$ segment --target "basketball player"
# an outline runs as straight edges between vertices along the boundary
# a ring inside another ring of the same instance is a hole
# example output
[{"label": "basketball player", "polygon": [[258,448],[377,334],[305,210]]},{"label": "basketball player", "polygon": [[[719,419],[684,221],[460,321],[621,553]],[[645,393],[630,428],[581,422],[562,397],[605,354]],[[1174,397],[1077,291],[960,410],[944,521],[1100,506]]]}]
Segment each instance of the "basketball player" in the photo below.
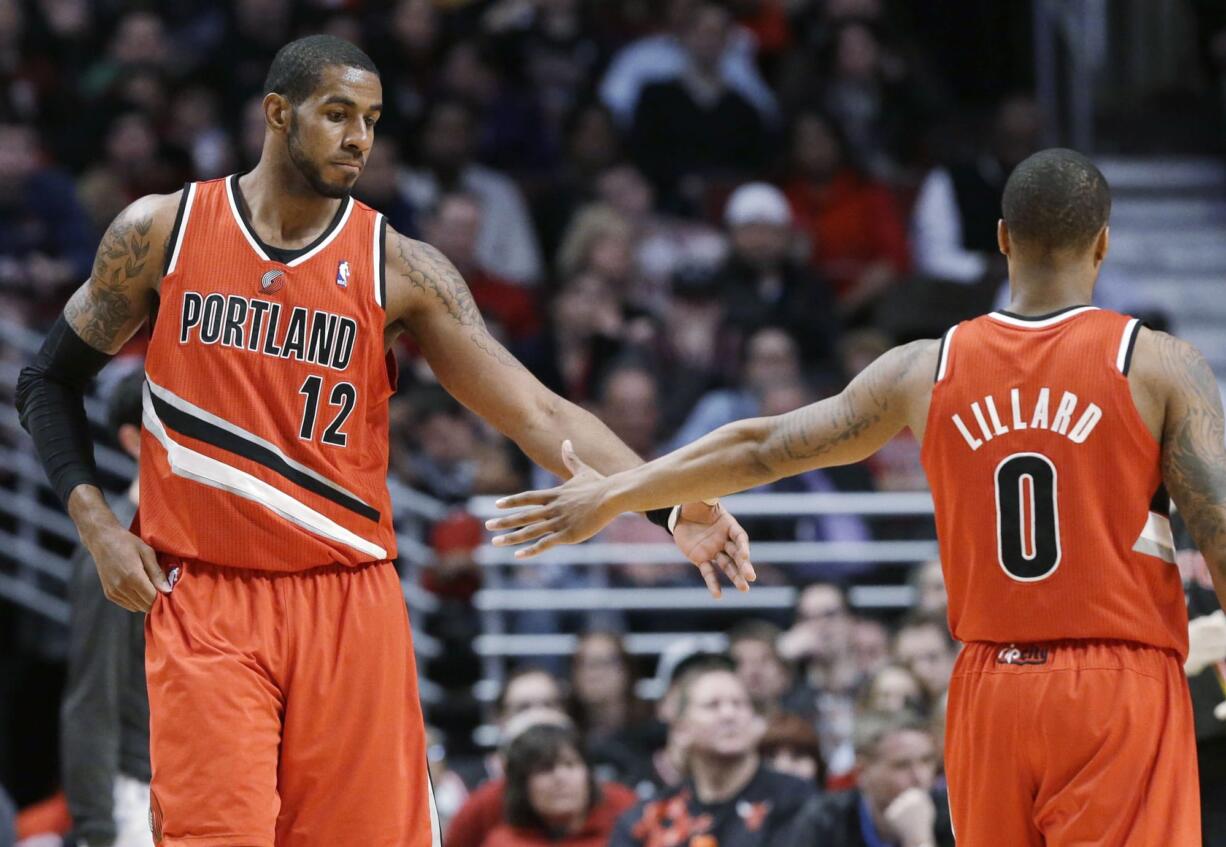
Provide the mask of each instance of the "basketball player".
[{"label": "basketball player", "polygon": [[1168,518],[1169,490],[1211,567],[1219,596],[1226,600],[1226,455],[1221,398],[1213,374],[1200,354],[1182,341],[1141,326],[1137,320],[1087,305],[1108,247],[1109,189],[1102,175],[1086,158],[1067,149],[1040,151],[1018,166],[1007,181],[997,239],[1010,267],[1011,307],[955,326],[938,341],[919,341],[889,351],[858,376],[842,394],[785,415],[736,422],[650,464],[604,478],[584,465],[568,442],[563,455],[576,476],[560,488],[510,497],[503,505],[531,508],[491,522],[494,529],[522,528],[495,543],[536,542],[517,556],[587,538],[618,513],[740,491],[814,468],[863,460],[906,426],[922,441],[922,459],[933,491],[953,636],[966,644],[956,664],[949,694],[947,764],[954,824],[960,846],[1194,845],[1201,844],[1192,717],[1181,661],[1187,650],[1187,619]]},{"label": "basketball player", "polygon": [[[272,62],[263,103],[266,129],[261,161],[250,173],[194,184],[173,195],[140,198],[111,224],[100,245],[91,278],[74,294],[19,386],[19,407],[51,480],[94,558],[106,596],[127,609],[148,612],[146,665],[151,712],[152,822],[158,844],[206,847],[423,846],[439,843],[404,602],[392,560],[397,553],[388,492],[388,401],[396,382],[388,347],[400,332],[411,332],[443,386],[546,467],[566,473],[557,456],[563,433],[578,432],[594,466],[613,473],[640,461],[592,416],[547,391],[489,335],[462,279],[438,250],[391,231],[382,215],[349,197],[372,146],[383,98],[378,73],[366,54],[336,37],[312,36],[284,46]],[[146,364],[137,538],[117,522],[96,485],[81,392],[87,382],[146,320],[155,316]],[[676,526],[676,541],[715,587],[715,567],[748,588],[737,562],[748,564],[745,534],[720,507],[695,503]]]}]

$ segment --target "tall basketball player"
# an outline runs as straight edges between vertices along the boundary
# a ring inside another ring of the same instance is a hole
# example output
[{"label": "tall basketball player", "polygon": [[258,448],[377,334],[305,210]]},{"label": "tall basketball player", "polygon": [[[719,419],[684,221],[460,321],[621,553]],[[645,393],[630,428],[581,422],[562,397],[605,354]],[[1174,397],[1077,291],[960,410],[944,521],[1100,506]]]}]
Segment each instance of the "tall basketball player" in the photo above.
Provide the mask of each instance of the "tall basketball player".
[{"label": "tall basketball player", "polygon": [[1004,193],[998,243],[1009,264],[1012,298],[1010,308],[957,325],[937,341],[920,341],[891,350],[865,370],[842,394],[786,415],[737,422],[647,465],[604,478],[584,465],[569,444],[563,456],[576,475],[561,488],[507,498],[506,505],[530,508],[490,523],[495,530],[523,527],[495,543],[536,542],[517,556],[588,537],[619,512],[726,494],[815,468],[863,460],[906,426],[922,441],[922,460],[933,491],[952,633],[965,644],[949,692],[947,764],[954,825],[960,844],[978,847],[1197,845],[1201,841],[1192,717],[1181,663],[1187,650],[1187,619],[1168,518],[1169,490],[1212,569],[1218,594],[1226,601],[1226,452],[1220,391],[1203,356],[1185,343],[1088,304],[1108,246],[1109,189],[1094,164],[1073,151],[1053,149],[1034,155],[1014,169]]},{"label": "tall basketball player", "polygon": [[[152,820],[158,844],[203,847],[294,847],[346,845],[416,847],[438,844],[407,618],[397,574],[388,489],[388,399],[395,387],[388,346],[400,332],[411,332],[443,385],[547,468],[566,473],[558,455],[563,433],[576,432],[595,467],[614,473],[640,461],[592,416],[547,391],[489,335],[462,279],[438,250],[390,231],[382,215],[349,197],[373,144],[382,96],[378,73],[366,54],[340,39],[315,35],[286,45],[273,60],[263,101],[266,130],[261,160],[250,173],[187,186],[176,195],[143,197],[119,216],[102,239],[91,278],[75,293],[19,387],[19,407],[50,478],[94,558],[106,596],[128,609],[145,611],[151,720]],[[85,384],[144,322],[156,314],[146,364],[138,537],[118,524],[96,485],[81,393]],[[745,534],[720,506],[686,505],[675,538],[718,593],[714,569],[722,569],[743,590],[750,575]]]}]

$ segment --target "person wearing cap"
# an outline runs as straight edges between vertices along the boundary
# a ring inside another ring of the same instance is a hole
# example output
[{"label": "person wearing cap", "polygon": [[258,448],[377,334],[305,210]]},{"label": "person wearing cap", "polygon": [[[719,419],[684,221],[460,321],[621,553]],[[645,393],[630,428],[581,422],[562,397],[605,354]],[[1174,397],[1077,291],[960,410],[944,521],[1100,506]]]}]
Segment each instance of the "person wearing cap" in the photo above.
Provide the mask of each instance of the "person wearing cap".
[{"label": "person wearing cap", "polygon": [[786,329],[799,343],[804,365],[833,368],[838,334],[835,305],[828,282],[814,271],[797,251],[797,234],[787,199],[777,187],[763,182],[749,182],[738,187],[730,196],[725,207],[724,220],[730,251],[717,275],[722,298],[727,308],[728,328],[743,338],[768,325]]}]

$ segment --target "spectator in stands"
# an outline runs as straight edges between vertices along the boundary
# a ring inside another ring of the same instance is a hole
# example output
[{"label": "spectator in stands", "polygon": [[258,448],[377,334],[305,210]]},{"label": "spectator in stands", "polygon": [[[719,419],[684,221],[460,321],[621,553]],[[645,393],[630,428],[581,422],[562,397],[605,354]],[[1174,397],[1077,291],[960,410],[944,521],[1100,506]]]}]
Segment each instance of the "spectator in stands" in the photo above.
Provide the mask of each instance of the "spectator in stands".
[{"label": "spectator in stands", "polygon": [[[383,213],[389,225],[399,233],[419,238],[421,234],[417,212],[410,200],[403,193],[397,179],[402,167],[399,152],[394,144],[376,144],[370,150],[361,176],[355,188],[355,196]],[[262,123],[262,111],[259,117]]]},{"label": "spectator in stands", "polygon": [[798,228],[809,238],[813,266],[829,280],[841,313],[854,319],[865,316],[867,310],[908,272],[910,261],[906,227],[898,201],[891,190],[851,162],[846,143],[835,124],[819,112],[807,109],[794,118],[788,136],[788,171],[784,186]]},{"label": "spectator in stands", "polygon": [[518,478],[509,464],[504,441],[495,435],[487,437],[481,423],[437,385],[431,385],[414,392],[407,400],[397,402],[392,425],[404,438],[395,440],[390,463],[391,472],[408,484],[446,502],[458,503],[476,494],[507,490]]},{"label": "spectator in stands", "polygon": [[919,679],[905,666],[898,664],[890,664],[881,668],[867,680],[860,705],[860,711],[888,714],[906,712],[918,715],[928,714],[928,702],[927,695]]},{"label": "spectator in stands", "polygon": [[893,652],[895,660],[909,669],[921,683],[930,702],[934,702],[944,695],[948,688],[957,652],[955,644],[950,636],[944,616],[918,614],[902,624],[895,636]]},{"label": "spectator in stands", "polygon": [[820,790],[825,787],[826,767],[821,753],[819,740],[812,723],[799,715],[784,713],[770,721],[765,734],[759,744],[759,753],[765,765],[773,770],[807,780],[812,783]]},{"label": "spectator in stands", "polygon": [[[108,601],[102,591],[94,561],[82,545],[73,556],[70,595],[72,611],[69,641],[68,677],[60,710],[63,783],[72,817],[74,836],[80,844],[125,847],[153,847],[147,819],[150,800],[149,709],[144,670],[144,618]],[[108,423],[113,436],[125,454],[139,461],[143,370],[136,371],[115,385],[109,402]],[[135,515],[139,499],[139,484],[135,475],[126,493],[109,499],[119,521],[126,523]]]},{"label": "spectator in stands", "polygon": [[775,326],[767,326],[756,330],[744,338],[742,363],[739,376],[739,384],[735,387],[714,389],[702,396],[679,429],[668,442],[670,450],[690,442],[729,422],[760,414],[764,395],[773,385],[794,384],[800,379],[801,366],[798,345],[788,330]]},{"label": "spectator in stands", "polygon": [[[632,124],[642,91],[650,83],[674,80],[684,74],[689,63],[684,42],[699,12],[700,0],[668,0],[664,3],[665,31],[643,37],[629,44],[614,56],[600,85],[600,96],[622,127],[628,127]],[[730,32],[718,61],[719,74],[723,82],[753,105],[763,120],[772,121],[777,111],[774,94],[762,78],[755,62],[755,45],[751,36],[738,27]]]},{"label": "spectator in stands", "polygon": [[765,122],[749,101],[725,82],[720,66],[733,24],[727,11],[718,4],[703,0],[687,23],[682,39],[686,55],[685,69],[676,79],[646,84],[637,102],[630,138],[631,156],[659,191],[663,207],[678,211],[702,212],[714,192],[755,173],[766,161],[770,140]]},{"label": "spectator in stands", "polygon": [[401,177],[402,189],[419,214],[433,208],[443,193],[458,191],[478,197],[484,216],[476,250],[484,266],[497,269],[500,274],[517,283],[534,283],[542,277],[543,267],[525,200],[514,182],[504,174],[473,161],[476,144],[476,118],[471,107],[457,99],[441,99],[434,102],[425,114],[418,141],[420,166],[405,170]]},{"label": "spectator in stands", "polygon": [[146,194],[176,191],[183,183],[161,154],[159,139],[151,119],[144,112],[129,110],[116,115],[107,129],[103,143],[105,157],[83,175],[78,185],[79,196],[91,219],[93,231],[102,233],[106,226],[128,203]]},{"label": "spectator in stands", "polygon": [[938,558],[923,563],[912,571],[911,583],[915,591],[915,610],[931,617],[944,616],[947,611],[948,601],[942,565]]},{"label": "spectator in stands", "polygon": [[736,672],[748,691],[755,710],[769,722],[788,714],[798,714],[810,719],[815,716],[815,693],[802,684],[797,686],[792,666],[785,661],[779,653],[777,645],[783,631],[769,621],[749,619],[737,624],[728,633],[728,652],[734,663]]},{"label": "spectator in stands", "polygon": [[829,583],[815,583],[804,589],[798,599],[795,623],[778,642],[781,654],[801,667],[803,681],[817,693],[818,730],[831,778],[837,779],[849,774],[856,763],[850,737],[854,723],[855,692],[860,678],[850,655],[852,624],[845,593],[839,586]]},{"label": "spectator in stands", "polygon": [[742,185],[729,197],[723,216],[732,250],[718,274],[728,318],[728,328],[744,337],[765,326],[784,327],[799,341],[801,356],[808,366],[833,364],[838,334],[834,302],[827,282],[796,254],[796,234],[787,200],[780,190],[766,183],[755,182]]},{"label": "spectator in stands", "polygon": [[510,743],[506,752],[506,785],[504,793],[504,822],[493,830],[482,843],[482,847],[533,847],[551,845],[563,847],[605,847],[618,817],[635,803],[635,796],[630,790],[614,783],[599,785],[585,756],[583,746],[574,730],[544,723],[527,729]]},{"label": "spectator in stands", "polygon": [[627,652],[621,636],[613,632],[596,630],[580,636],[571,660],[571,711],[588,750],[605,746],[634,724],[646,718],[648,706],[636,695],[635,688],[638,678],[631,655]]},{"label": "spectator in stands", "polygon": [[[560,702],[561,694],[553,677],[537,668],[530,668],[511,675],[501,692],[508,701],[502,706],[499,720],[500,746],[498,752],[487,759],[487,766],[491,774],[489,779],[476,787],[448,824],[444,841],[450,847],[482,847],[489,834],[505,822],[506,752],[518,737],[534,727],[543,725],[556,726],[573,733],[573,722],[562,712],[551,705],[534,705],[528,701],[546,704],[551,699],[545,695],[551,682]],[[519,709],[512,715],[502,716],[511,709]]]},{"label": "spectator in stands", "polygon": [[518,345],[535,342],[542,328],[536,299],[531,292],[502,278],[479,258],[478,249],[483,214],[481,204],[474,196],[460,193],[449,193],[441,196],[433,212],[422,220],[422,229],[425,240],[439,249],[453,263],[468,285],[474,300],[496,336],[513,349]]},{"label": "spectator in stands", "polygon": [[1006,179],[1015,166],[1039,148],[1042,125],[1040,109],[1030,97],[1014,96],[1002,101],[996,111],[989,142],[973,160],[935,168],[925,177],[916,200],[912,222],[912,239],[917,270],[932,278],[965,284],[986,283],[994,296],[997,284],[1007,273],[1003,257],[999,253],[996,237],[996,222],[1000,216],[1001,200]]},{"label": "spectator in stands", "polygon": [[850,642],[851,658],[860,679],[868,679],[890,662],[890,632],[881,621],[871,618],[859,617],[853,621]]},{"label": "spectator in stands", "polygon": [[[427,104],[439,86],[438,77],[442,64],[442,29],[441,12],[431,0],[398,0],[389,14],[386,38],[372,39],[369,52],[381,73],[384,94],[385,114],[381,121],[380,130],[390,130],[395,133],[405,132],[420,121]],[[386,128],[381,124],[388,121],[392,124]]]},{"label": "spectator in stands", "polygon": [[556,257],[558,278],[567,279],[581,272],[594,272],[609,283],[623,302],[632,303],[638,293],[634,257],[634,229],[629,219],[610,207],[600,204],[591,204],[577,211],[563,235]]},{"label": "spectator in stands", "polygon": [[567,115],[561,126],[561,162],[549,177],[548,183],[538,192],[533,202],[534,219],[545,255],[555,255],[564,233],[575,211],[595,197],[597,180],[604,171],[614,165],[620,154],[620,141],[610,113],[597,102],[583,102]]},{"label": "spectator in stands", "polygon": [[624,443],[645,459],[659,454],[659,390],[656,376],[653,370],[642,364],[627,362],[612,369],[605,376],[600,390],[598,416]]},{"label": "spectator in stands", "polygon": [[689,777],[682,786],[634,808],[619,820],[609,847],[653,847],[658,844],[774,845],[803,804],[816,794],[812,783],[765,768],[756,749],[766,726],[755,713],[747,689],[735,673],[727,669],[700,666],[686,672],[679,682],[673,731],[682,737]]},{"label": "spectator in stands", "polygon": [[28,321],[32,312],[40,314],[65,297],[69,285],[75,286],[89,274],[94,239],[89,222],[76,198],[74,184],[69,176],[57,168],[40,163],[39,137],[32,127],[22,124],[0,122],[0,300],[7,315],[23,315]]},{"label": "spectator in stands", "polygon": [[878,715],[869,713],[860,717],[856,730],[856,749],[858,765],[858,787],[851,791],[827,795],[811,802],[796,818],[790,837],[780,842],[785,847],[871,847],[893,843],[902,847],[954,847],[946,791],[936,787],[937,752],[934,740],[923,722],[908,714]]}]

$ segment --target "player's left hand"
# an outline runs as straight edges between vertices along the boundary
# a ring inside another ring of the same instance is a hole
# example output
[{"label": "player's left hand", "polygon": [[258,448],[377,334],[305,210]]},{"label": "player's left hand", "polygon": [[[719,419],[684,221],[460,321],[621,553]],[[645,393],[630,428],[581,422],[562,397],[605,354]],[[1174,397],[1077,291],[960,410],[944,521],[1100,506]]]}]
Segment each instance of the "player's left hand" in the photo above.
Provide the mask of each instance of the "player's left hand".
[{"label": "player's left hand", "polygon": [[[492,539],[494,546],[508,546],[534,541],[533,545],[516,551],[515,558],[529,558],[560,544],[575,544],[591,538],[617,516],[608,508],[609,492],[606,478],[580,460],[568,439],[563,445],[561,458],[573,477],[561,486],[509,496],[498,501],[499,509],[523,508],[519,513],[487,521],[486,528],[493,531],[517,530]],[[719,504],[694,503],[683,506],[674,529],[674,538],[679,548],[699,570],[711,594],[718,598],[721,592],[717,574],[722,571],[740,591],[746,591],[756,576],[750,559],[748,536],[738,522]]]},{"label": "player's left hand", "polygon": [[486,528],[492,531],[512,529],[516,531],[494,537],[491,542],[496,546],[509,546],[535,541],[532,545],[515,551],[515,558],[530,558],[560,544],[575,544],[591,538],[618,515],[608,508],[608,479],[581,461],[577,456],[571,443],[568,439],[562,446],[563,463],[573,476],[568,481],[553,488],[526,492],[502,498],[495,504],[501,509],[522,508],[518,513],[486,521]]}]

